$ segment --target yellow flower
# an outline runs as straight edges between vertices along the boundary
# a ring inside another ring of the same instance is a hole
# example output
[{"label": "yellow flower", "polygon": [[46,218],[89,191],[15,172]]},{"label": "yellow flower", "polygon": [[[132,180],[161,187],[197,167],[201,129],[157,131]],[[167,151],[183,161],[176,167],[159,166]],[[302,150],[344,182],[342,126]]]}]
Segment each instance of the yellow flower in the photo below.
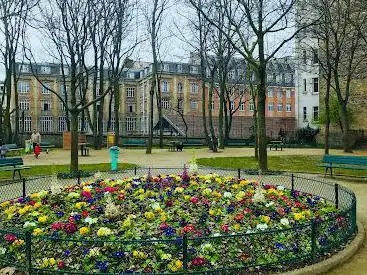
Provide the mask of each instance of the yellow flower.
[{"label": "yellow flower", "polygon": [[184,192],[184,188],[180,187],[178,187],[175,189],[175,193],[183,193]]},{"label": "yellow flower", "polygon": [[309,217],[312,215],[310,210],[306,210],[302,212],[303,215]]},{"label": "yellow flower", "polygon": [[131,227],[132,223],[131,224],[131,220],[132,219],[128,218],[125,220],[124,221],[122,225],[123,228],[127,228]]},{"label": "yellow flower", "polygon": [[33,193],[35,194],[31,194],[30,196],[32,199],[37,198],[39,197],[39,193]]},{"label": "yellow flower", "polygon": [[50,258],[49,261],[50,266],[54,266],[56,264],[56,260],[54,258]]},{"label": "yellow flower", "polygon": [[32,233],[34,235],[41,235],[43,232],[44,231],[40,228],[35,228]]},{"label": "yellow flower", "polygon": [[236,231],[239,231],[240,229],[240,224],[236,224],[233,226]]},{"label": "yellow flower", "polygon": [[46,223],[48,219],[48,216],[42,216],[38,218],[38,222],[42,223]]},{"label": "yellow flower", "polygon": [[85,235],[89,233],[89,231],[90,231],[88,227],[82,227],[79,229],[79,233],[82,235]]},{"label": "yellow flower", "polygon": [[77,202],[75,205],[76,208],[79,209],[80,209],[87,205],[87,203],[85,202]]},{"label": "yellow flower", "polygon": [[234,189],[238,189],[239,187],[239,185],[237,184],[233,184],[232,187]]},{"label": "yellow flower", "polygon": [[175,261],[175,267],[176,265],[177,269],[181,269],[183,265],[182,261],[178,260]]},{"label": "yellow flower", "polygon": [[15,240],[13,243],[15,246],[20,246],[24,245],[24,240],[20,239]]},{"label": "yellow flower", "polygon": [[3,212],[8,215],[11,214],[12,214],[18,209],[14,206],[12,206],[10,207]]},{"label": "yellow flower", "polygon": [[162,214],[160,218],[161,222],[166,222],[167,220],[167,216],[164,214]]},{"label": "yellow flower", "polygon": [[153,221],[155,218],[155,216],[153,212],[145,212],[144,214],[145,218],[149,221]]},{"label": "yellow flower", "polygon": [[143,259],[147,257],[144,252],[135,250],[133,252],[133,257]]},{"label": "yellow flower", "polygon": [[99,228],[98,232],[97,230],[97,235],[100,236],[107,236],[111,235],[112,231],[108,228],[102,227],[103,228]]},{"label": "yellow flower", "polygon": [[261,216],[261,221],[267,223],[271,222],[270,221],[270,217],[268,216],[263,216],[265,215]]},{"label": "yellow flower", "polygon": [[186,201],[190,200],[191,196],[187,195],[185,195],[184,198]]},{"label": "yellow flower", "polygon": [[247,180],[241,180],[239,184],[242,185],[248,185],[249,183],[249,181]]},{"label": "yellow flower", "polygon": [[8,201],[6,201],[0,204],[1,207],[5,207],[9,205],[11,203]]},{"label": "yellow flower", "polygon": [[298,220],[302,220],[306,218],[305,217],[304,214],[300,213],[294,213],[294,219],[298,221]]},{"label": "yellow flower", "polygon": [[43,205],[39,202],[37,202],[34,204],[34,208],[38,208],[42,206]]},{"label": "yellow flower", "polygon": [[212,209],[209,210],[209,215],[213,216],[214,214],[215,216],[215,211]]}]

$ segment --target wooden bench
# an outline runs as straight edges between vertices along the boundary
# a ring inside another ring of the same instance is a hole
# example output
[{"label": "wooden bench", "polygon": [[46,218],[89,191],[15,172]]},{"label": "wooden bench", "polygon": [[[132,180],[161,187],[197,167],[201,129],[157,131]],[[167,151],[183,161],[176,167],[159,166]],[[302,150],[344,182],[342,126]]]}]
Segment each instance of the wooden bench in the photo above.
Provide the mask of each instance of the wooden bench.
[{"label": "wooden bench", "polygon": [[16,172],[18,172],[20,178],[21,178],[21,174],[20,172],[21,170],[30,169],[30,167],[28,167],[24,166],[24,163],[22,158],[7,158],[3,159],[0,159],[0,171],[13,171],[13,180],[15,177]]},{"label": "wooden bench", "polygon": [[145,140],[125,140],[123,143],[123,147],[146,147],[146,143]]},{"label": "wooden bench", "polygon": [[7,148],[8,152],[14,152],[20,155],[21,151],[23,148],[18,147],[18,145],[16,144],[5,144],[3,145]]},{"label": "wooden bench", "polygon": [[327,174],[328,170],[330,170],[330,174],[332,177],[333,173],[333,168],[349,169],[354,170],[367,170],[367,157],[346,156],[326,155],[322,158],[322,163],[317,165],[318,166],[325,167],[325,175]]},{"label": "wooden bench", "polygon": [[40,146],[43,151],[44,149],[47,155],[49,153],[49,149],[56,147],[54,146],[56,145],[51,145],[49,142],[45,141],[43,142],[42,143],[41,141]]},{"label": "wooden bench", "polygon": [[200,141],[196,140],[186,140],[182,142],[182,145],[185,147],[203,146],[203,145]]},{"label": "wooden bench", "polygon": [[235,147],[248,146],[252,144],[250,143],[254,141],[251,139],[230,139],[229,141],[228,139],[227,146],[233,146]]}]

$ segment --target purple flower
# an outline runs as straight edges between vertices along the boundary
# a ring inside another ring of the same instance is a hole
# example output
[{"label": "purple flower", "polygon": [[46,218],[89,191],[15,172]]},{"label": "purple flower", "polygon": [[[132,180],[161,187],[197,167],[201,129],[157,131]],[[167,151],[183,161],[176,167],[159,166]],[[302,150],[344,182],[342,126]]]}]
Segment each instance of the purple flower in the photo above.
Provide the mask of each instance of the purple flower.
[{"label": "purple flower", "polygon": [[175,229],[170,226],[166,228],[165,231],[165,235],[168,236],[172,236],[176,233]]},{"label": "purple flower", "polygon": [[63,254],[65,254],[63,255],[67,257],[71,254],[70,250],[65,250]]},{"label": "purple flower", "polygon": [[98,269],[103,272],[106,272],[108,268],[108,262],[106,261],[97,261],[95,265],[97,269]]},{"label": "purple flower", "polygon": [[286,248],[283,244],[279,243],[276,243],[275,247],[277,248],[275,249],[282,250],[286,250]]},{"label": "purple flower", "polygon": [[80,221],[82,217],[80,214],[77,214],[73,216],[76,221]]},{"label": "purple flower", "polygon": [[112,256],[116,258],[122,258],[126,255],[124,254],[126,253],[119,251],[112,254]]},{"label": "purple flower", "polygon": [[59,217],[63,217],[64,216],[64,212],[58,212],[55,214]]}]

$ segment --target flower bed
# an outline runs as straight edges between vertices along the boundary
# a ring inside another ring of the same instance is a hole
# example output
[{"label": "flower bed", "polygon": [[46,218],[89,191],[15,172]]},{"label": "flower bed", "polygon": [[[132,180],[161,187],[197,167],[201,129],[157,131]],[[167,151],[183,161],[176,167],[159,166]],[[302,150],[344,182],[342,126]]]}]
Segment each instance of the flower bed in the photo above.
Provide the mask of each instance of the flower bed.
[{"label": "flower bed", "polygon": [[[7,201],[0,204],[1,228],[11,228],[12,232],[0,232],[0,261],[8,263],[15,260],[22,267],[44,270],[112,273],[129,272],[177,272],[204,271],[223,268],[228,269],[259,267],[307,260],[315,256],[315,250],[327,251],[329,246],[340,245],[345,238],[350,218],[320,197],[286,189],[281,185],[260,184],[254,180],[238,179],[213,175],[199,176],[189,176],[185,173],[181,176],[174,175],[157,177],[126,178],[122,180],[98,179],[65,188],[53,186],[50,191],[42,191],[17,200]],[[26,266],[27,258],[30,251],[32,255],[30,263]],[[317,225],[317,232],[311,224],[311,220]],[[25,231],[30,237],[27,243]]]}]

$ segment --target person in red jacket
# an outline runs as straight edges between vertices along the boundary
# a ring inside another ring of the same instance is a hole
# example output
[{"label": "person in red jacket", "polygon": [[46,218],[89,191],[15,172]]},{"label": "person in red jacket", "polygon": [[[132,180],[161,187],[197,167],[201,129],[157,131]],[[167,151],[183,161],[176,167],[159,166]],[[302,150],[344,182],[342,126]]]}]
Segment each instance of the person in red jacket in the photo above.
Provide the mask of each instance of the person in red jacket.
[{"label": "person in red jacket", "polygon": [[41,149],[40,144],[36,144],[36,146],[34,148],[34,153],[36,158],[38,158],[39,154],[40,156]]}]

